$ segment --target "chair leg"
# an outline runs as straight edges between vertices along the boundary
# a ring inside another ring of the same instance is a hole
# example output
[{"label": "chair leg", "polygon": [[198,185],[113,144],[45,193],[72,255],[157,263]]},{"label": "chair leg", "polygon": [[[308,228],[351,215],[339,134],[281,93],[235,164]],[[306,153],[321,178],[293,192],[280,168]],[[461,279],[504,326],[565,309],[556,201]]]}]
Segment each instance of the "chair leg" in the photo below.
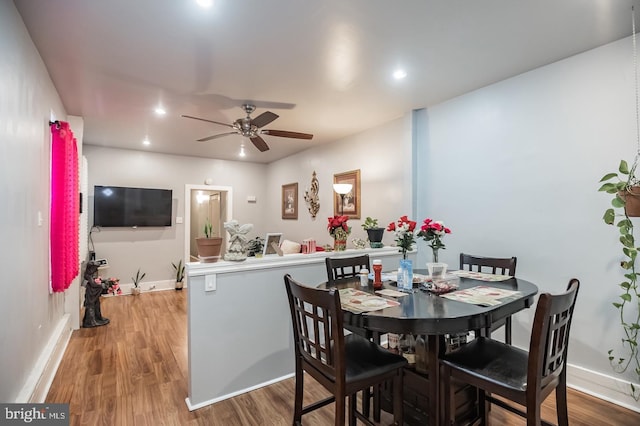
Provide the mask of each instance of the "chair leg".
[{"label": "chair leg", "polygon": [[558,426],[569,426],[568,413],[567,397],[566,380],[566,370],[561,374],[559,382],[555,390],[556,398],[556,404],[557,414]]},{"label": "chair leg", "polygon": [[478,389],[478,402],[479,416],[481,420],[481,425],[489,425],[489,418],[490,404],[487,399],[485,391],[482,389]]},{"label": "chair leg", "polygon": [[368,388],[362,391],[362,413],[367,417],[369,417],[371,401],[372,393],[371,395],[371,390],[372,389]]},{"label": "chair leg", "polygon": [[445,365],[441,377],[443,384],[443,394],[444,412],[442,422],[442,424],[446,425],[450,425],[454,424],[451,414],[452,399],[453,397],[451,394],[451,369]]},{"label": "chair leg", "polygon": [[336,395],[335,400],[335,426],[344,426],[345,422],[345,402],[346,400],[345,395]]},{"label": "chair leg", "polygon": [[304,375],[301,367],[298,360],[296,361],[295,384],[294,410],[293,425],[300,425],[301,423],[302,412],[303,394],[303,385]]},{"label": "chair leg", "polygon": [[[394,421],[395,425],[401,426],[404,424],[403,405],[404,398],[403,395],[403,372],[401,368],[394,377],[393,382],[393,403]],[[376,390],[376,394],[379,407],[379,399],[380,391],[379,386]],[[379,418],[375,421],[379,422]],[[378,415],[379,417],[379,410]]]},{"label": "chair leg", "polygon": [[512,343],[512,319],[511,317],[507,317],[505,321],[505,343],[509,345],[513,344]]},{"label": "chair leg", "polygon": [[349,426],[356,426],[356,414],[355,414],[357,407],[356,408],[357,401],[356,394],[351,394],[353,395],[349,395],[348,420],[348,422]]}]

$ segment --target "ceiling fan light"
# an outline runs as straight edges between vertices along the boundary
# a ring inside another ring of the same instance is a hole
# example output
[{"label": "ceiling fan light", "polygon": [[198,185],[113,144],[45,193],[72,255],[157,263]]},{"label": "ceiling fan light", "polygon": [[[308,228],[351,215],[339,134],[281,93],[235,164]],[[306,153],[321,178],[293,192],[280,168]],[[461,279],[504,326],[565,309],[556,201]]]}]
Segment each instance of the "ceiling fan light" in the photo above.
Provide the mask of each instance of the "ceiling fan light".
[{"label": "ceiling fan light", "polygon": [[393,72],[393,76],[396,80],[400,80],[405,78],[407,76],[407,72],[405,70],[401,69],[398,69]]},{"label": "ceiling fan light", "polygon": [[196,0],[196,3],[203,8],[210,8],[213,4],[213,0]]}]

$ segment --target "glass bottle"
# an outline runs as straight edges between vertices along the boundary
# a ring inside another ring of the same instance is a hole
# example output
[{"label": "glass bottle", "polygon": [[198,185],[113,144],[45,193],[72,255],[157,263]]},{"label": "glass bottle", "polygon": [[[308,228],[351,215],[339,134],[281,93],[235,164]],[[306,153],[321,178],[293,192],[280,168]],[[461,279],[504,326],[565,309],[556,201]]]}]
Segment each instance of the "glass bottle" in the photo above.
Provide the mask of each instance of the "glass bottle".
[{"label": "glass bottle", "polygon": [[409,365],[415,365],[415,341],[412,334],[402,334],[400,337],[400,350],[402,355],[408,361]]},{"label": "glass bottle", "polygon": [[426,342],[422,335],[418,335],[416,340],[415,347],[415,363],[416,371],[423,373],[428,373],[428,362],[427,353]]},{"label": "glass bottle", "polygon": [[374,280],[373,285],[374,289],[378,290],[382,288],[382,280],[381,276],[382,270],[382,261],[378,259],[374,260],[373,259]]}]

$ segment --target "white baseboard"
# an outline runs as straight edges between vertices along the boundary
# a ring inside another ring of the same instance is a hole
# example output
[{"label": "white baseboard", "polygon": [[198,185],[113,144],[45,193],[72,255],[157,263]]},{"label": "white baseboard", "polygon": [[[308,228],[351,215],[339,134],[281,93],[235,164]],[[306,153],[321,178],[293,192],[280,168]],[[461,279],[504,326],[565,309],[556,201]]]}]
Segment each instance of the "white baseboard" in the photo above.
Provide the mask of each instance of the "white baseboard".
[{"label": "white baseboard", "polygon": [[[147,282],[141,282],[140,286],[142,293],[146,293],[150,292],[171,290],[175,290],[175,280],[161,280],[163,281]],[[133,287],[132,283],[128,284],[121,284],[122,295],[130,295]],[[110,297],[110,295],[104,295],[101,297]],[[186,282],[183,288],[187,288]]]},{"label": "white baseboard", "polygon": [[198,403],[199,404],[192,404],[188,396],[185,401],[190,412],[200,408],[225,400],[254,390],[276,383],[280,381],[288,379],[295,376],[294,372],[287,375],[270,380],[245,389],[244,389],[212,399]]},{"label": "white baseboard", "polygon": [[[630,388],[629,381],[619,379],[619,378],[592,371],[581,367],[569,364],[567,370],[567,386],[606,401],[626,408],[636,412],[640,412],[640,402],[630,396]],[[640,388],[640,384],[634,383],[635,388]]]},{"label": "white baseboard", "polygon": [[40,355],[25,384],[19,394],[15,402],[18,403],[43,403],[45,400],[60,363],[64,354],[71,336],[72,331],[70,314],[65,314],[58,323],[52,335]]}]

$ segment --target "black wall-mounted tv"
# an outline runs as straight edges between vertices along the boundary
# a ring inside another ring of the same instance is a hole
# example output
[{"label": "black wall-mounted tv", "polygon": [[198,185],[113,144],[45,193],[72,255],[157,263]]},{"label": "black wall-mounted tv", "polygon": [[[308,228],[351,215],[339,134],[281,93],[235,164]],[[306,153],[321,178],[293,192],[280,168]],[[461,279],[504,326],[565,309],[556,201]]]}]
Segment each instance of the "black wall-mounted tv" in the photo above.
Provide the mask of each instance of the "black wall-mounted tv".
[{"label": "black wall-mounted tv", "polygon": [[108,186],[96,186],[94,188],[94,226],[101,227],[154,227],[171,226],[172,218],[172,190]]}]

